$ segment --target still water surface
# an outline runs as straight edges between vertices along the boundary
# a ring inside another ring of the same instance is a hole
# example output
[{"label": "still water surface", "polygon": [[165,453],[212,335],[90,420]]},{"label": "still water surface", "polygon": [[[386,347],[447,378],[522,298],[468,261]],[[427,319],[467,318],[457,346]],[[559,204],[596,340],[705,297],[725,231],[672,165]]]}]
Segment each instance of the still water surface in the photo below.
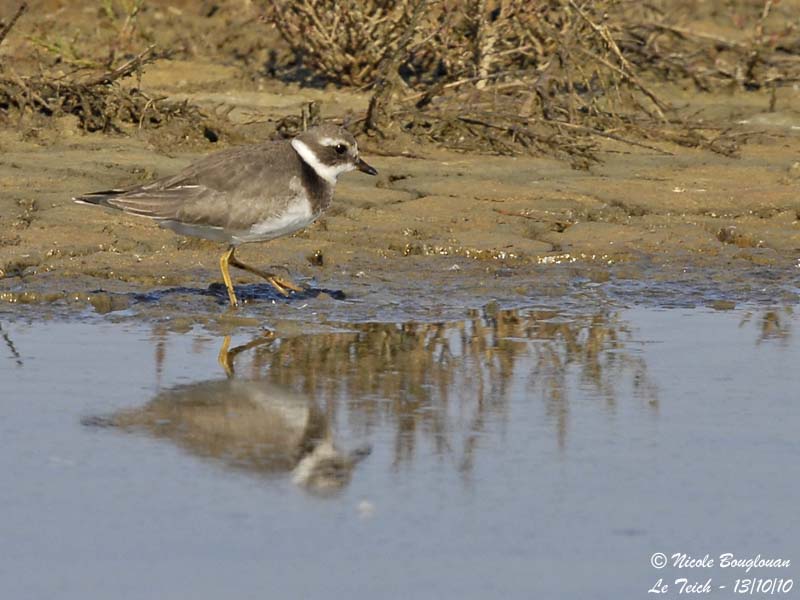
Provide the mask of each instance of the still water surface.
[{"label": "still water surface", "polygon": [[[181,334],[155,325],[107,322],[2,322],[0,353],[0,579],[3,598],[397,598],[642,598],[660,576],[667,582],[681,576],[731,585],[744,572],[656,570],[649,563],[653,552],[782,557],[800,565],[799,475],[800,430],[798,317],[789,309],[734,310],[631,308],[590,313],[531,310],[469,312],[464,320],[439,323],[325,323],[307,331],[225,338],[198,328]],[[756,574],[800,578],[795,566]]]}]

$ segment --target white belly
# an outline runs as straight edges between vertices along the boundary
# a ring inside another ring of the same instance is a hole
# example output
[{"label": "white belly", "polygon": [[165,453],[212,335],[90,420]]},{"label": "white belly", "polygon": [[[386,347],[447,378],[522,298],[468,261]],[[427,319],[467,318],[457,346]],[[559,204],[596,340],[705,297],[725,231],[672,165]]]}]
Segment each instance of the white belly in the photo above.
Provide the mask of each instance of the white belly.
[{"label": "white belly", "polygon": [[243,238],[253,238],[261,240],[268,240],[293,233],[306,227],[313,222],[316,218],[312,211],[311,205],[307,198],[303,197],[295,200],[281,214],[254,224]]}]

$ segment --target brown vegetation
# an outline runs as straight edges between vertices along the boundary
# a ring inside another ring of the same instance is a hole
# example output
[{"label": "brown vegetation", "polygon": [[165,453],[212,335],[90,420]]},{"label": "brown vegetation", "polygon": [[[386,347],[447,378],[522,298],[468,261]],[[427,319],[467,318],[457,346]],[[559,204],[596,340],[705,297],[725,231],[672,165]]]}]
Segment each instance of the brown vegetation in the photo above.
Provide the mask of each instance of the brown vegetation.
[{"label": "brown vegetation", "polygon": [[[73,46],[31,36],[30,41],[53,58],[49,62],[39,60],[35,72],[28,74],[19,74],[9,60],[0,61],[0,110],[7,115],[15,113],[21,118],[27,115],[60,116],[72,115],[77,118],[80,127],[86,131],[119,132],[131,127],[144,128],[157,127],[179,121],[185,130],[180,137],[188,137],[189,131],[196,137],[216,138],[214,119],[189,103],[172,101],[163,96],[151,95],[136,86],[122,86],[122,79],[133,76],[140,77],[144,67],[158,58],[153,44],[135,53],[133,49],[142,42],[135,35],[136,17],[142,5],[142,0],[123,2],[121,12],[117,13],[118,7],[109,0],[100,4],[114,32],[106,46],[97,45],[92,56],[81,55]],[[26,3],[22,3],[0,32],[0,44],[21,17],[29,10]]]},{"label": "brown vegetation", "polygon": [[[800,81],[800,29],[795,0],[710,0],[701,4],[684,0],[656,0],[647,4],[625,0],[349,0],[260,0],[246,6],[227,1],[201,6],[141,0],[98,0],[91,34],[48,33],[39,27],[26,39],[36,62],[22,70],[9,60],[0,61],[0,112],[7,114],[74,115],[83,129],[93,131],[157,128],[175,122],[185,125],[187,135],[215,140],[225,122],[195,107],[144,91],[131,81],[156,58],[206,55],[209,60],[238,64],[247,78],[258,80],[275,75],[314,85],[332,83],[370,92],[369,112],[347,122],[381,137],[408,136],[459,150],[509,154],[523,152],[561,156],[582,167],[596,161],[599,141],[644,146],[659,153],[668,151],[661,141],[702,148],[732,156],[747,135],[673,106],[663,86],[692,86],[701,93],[720,90],[769,92],[764,109],[775,109],[778,88]],[[279,123],[278,134],[287,135],[316,120],[307,116]],[[19,18],[32,18],[21,9],[8,17],[0,33],[0,44]],[[264,29],[264,21],[273,24],[273,35]]]},{"label": "brown vegetation", "polygon": [[350,0],[338,3],[336,11],[322,0],[270,0],[268,16],[295,52],[314,72],[342,85],[372,86],[374,92],[364,129],[382,134],[402,131],[455,148],[507,153],[524,150],[568,155],[579,166],[594,160],[593,139],[604,138],[640,145],[646,139],[704,147],[727,154],[736,153],[737,137],[726,135],[725,128],[694,122],[661,98],[652,84],[690,79],[703,91],[729,84],[747,90],[796,82],[800,73],[797,19],[788,8],[776,18],[777,3],[772,0],[711,3],[736,16],[741,29],[750,33],[739,40],[698,32],[683,24],[698,10],[679,3],[583,2],[576,0],[470,0],[464,3],[447,0]]}]

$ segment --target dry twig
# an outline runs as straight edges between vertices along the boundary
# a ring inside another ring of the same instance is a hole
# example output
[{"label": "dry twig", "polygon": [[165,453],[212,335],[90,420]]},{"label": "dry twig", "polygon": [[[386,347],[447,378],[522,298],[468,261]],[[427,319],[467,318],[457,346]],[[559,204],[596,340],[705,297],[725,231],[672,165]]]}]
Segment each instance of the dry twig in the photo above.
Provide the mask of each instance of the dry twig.
[{"label": "dry twig", "polygon": [[17,9],[17,10],[8,23],[4,25],[0,31],[0,44],[2,44],[5,39],[18,20],[26,11],[28,7],[26,2],[21,2]]}]

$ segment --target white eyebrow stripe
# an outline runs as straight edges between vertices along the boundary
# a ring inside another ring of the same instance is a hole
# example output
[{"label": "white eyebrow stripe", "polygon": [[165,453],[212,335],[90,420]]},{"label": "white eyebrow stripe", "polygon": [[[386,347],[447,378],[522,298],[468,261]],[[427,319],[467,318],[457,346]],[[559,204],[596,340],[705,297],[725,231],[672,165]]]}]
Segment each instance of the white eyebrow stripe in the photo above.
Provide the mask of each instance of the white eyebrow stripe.
[{"label": "white eyebrow stripe", "polygon": [[334,146],[339,144],[348,145],[343,139],[335,138],[331,138],[325,137],[320,139],[320,144],[326,146]]}]

